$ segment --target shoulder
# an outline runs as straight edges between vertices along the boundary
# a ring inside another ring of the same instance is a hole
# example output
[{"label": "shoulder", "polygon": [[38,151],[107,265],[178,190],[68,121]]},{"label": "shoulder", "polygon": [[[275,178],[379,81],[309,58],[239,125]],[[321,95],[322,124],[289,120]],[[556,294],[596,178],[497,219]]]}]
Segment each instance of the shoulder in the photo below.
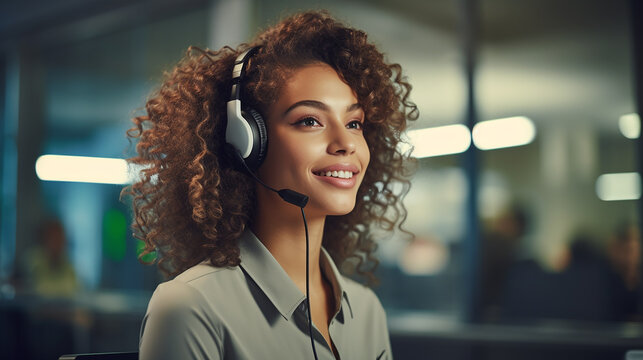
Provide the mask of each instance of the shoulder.
[{"label": "shoulder", "polygon": [[221,293],[225,288],[227,283],[234,282],[239,272],[238,268],[217,268],[202,262],[188,269],[171,280],[158,285],[150,301],[148,308],[148,313],[154,310],[163,312],[166,311],[204,311],[210,309],[207,304],[212,296]]},{"label": "shoulder", "polygon": [[161,359],[186,358],[205,359],[220,353],[222,348],[224,332],[220,314],[214,305],[225,292],[219,283],[228,281],[235,276],[235,269],[217,268],[204,264],[199,264],[187,270],[173,279],[158,285],[149,302],[146,314],[142,322],[139,347],[142,359]]},{"label": "shoulder", "polygon": [[200,282],[228,276],[238,268],[227,268],[215,267],[204,261],[187,269],[172,280],[168,282],[177,282],[187,284],[191,286],[197,286]]}]

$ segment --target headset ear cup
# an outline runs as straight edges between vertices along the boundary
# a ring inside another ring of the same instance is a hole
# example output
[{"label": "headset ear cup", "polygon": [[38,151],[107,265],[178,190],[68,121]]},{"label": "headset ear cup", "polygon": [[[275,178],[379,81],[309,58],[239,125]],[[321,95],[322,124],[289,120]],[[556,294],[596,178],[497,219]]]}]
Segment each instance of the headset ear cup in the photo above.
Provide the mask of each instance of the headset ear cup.
[{"label": "headset ear cup", "polygon": [[260,166],[264,159],[267,151],[268,141],[267,129],[263,117],[257,111],[251,108],[244,108],[242,111],[242,115],[251,127],[253,134],[253,142],[251,154],[246,160],[246,162],[251,169],[255,170]]}]

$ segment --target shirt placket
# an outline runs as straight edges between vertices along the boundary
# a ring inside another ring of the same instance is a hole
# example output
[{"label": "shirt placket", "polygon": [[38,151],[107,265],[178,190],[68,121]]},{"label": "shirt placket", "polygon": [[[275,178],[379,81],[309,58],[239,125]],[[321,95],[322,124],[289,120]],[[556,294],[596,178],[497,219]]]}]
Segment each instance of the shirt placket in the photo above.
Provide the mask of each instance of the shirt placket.
[{"label": "shirt placket", "polygon": [[[312,327],[312,331],[315,342],[317,354],[319,359],[336,359],[329,345],[321,333],[315,325],[311,323]],[[306,301],[303,301],[294,312],[293,317],[301,331],[303,331],[307,336],[309,335],[308,328],[309,325],[308,320],[308,310],[306,305]],[[325,351],[321,353],[319,344],[322,344]],[[333,324],[337,321],[334,316],[330,323]],[[334,342],[334,338],[330,335],[332,341]],[[329,327],[329,334],[331,333],[330,326]],[[341,356],[341,353],[338,348],[338,352]],[[311,356],[312,354],[312,346],[311,348]]]}]

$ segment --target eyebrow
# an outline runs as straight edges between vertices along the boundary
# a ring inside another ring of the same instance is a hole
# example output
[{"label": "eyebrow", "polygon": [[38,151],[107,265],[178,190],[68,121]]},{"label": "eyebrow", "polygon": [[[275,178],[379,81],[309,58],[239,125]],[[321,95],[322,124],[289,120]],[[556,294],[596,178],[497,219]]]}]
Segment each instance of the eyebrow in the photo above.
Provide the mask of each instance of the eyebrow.
[{"label": "eyebrow", "polygon": [[[315,108],[324,111],[328,111],[329,107],[324,103],[319,101],[313,100],[303,100],[298,102],[297,102],[292,105],[284,112],[284,116],[294,109],[300,106],[306,106]],[[355,103],[350,105],[346,108],[346,112],[354,111],[361,108],[361,106],[359,103]]]}]

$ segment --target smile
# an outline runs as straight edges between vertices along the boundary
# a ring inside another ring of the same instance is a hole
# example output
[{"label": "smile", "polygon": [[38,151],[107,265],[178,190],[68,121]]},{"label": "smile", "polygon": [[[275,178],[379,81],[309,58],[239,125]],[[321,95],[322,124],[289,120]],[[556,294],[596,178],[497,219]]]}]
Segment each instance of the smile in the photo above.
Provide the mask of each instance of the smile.
[{"label": "smile", "polygon": [[332,171],[317,171],[313,172],[316,179],[324,183],[340,189],[351,189],[356,186],[358,177],[353,175],[357,174],[350,171],[338,170],[334,170]]},{"label": "smile", "polygon": [[315,172],[314,174],[318,176],[330,177],[337,178],[346,179],[350,179],[354,176],[352,171],[346,171],[340,170],[338,171],[323,171]]}]

